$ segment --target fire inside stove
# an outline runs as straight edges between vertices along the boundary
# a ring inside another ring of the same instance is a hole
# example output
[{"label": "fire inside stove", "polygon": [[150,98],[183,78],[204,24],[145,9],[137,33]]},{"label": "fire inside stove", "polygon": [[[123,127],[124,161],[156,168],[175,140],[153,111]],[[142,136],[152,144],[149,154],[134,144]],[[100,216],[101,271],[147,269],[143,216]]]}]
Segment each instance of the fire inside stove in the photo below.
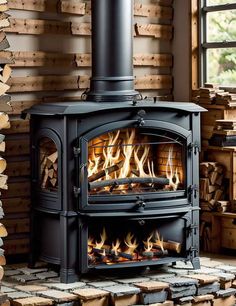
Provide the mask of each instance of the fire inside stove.
[{"label": "fire inside stove", "polygon": [[88,244],[88,257],[89,265],[96,265],[103,264],[110,265],[126,263],[130,263],[147,261],[157,261],[168,256],[179,256],[182,250],[182,246],[180,242],[170,240],[166,240],[157,229],[153,228],[152,231],[145,234],[141,233],[137,234],[136,230],[132,232],[127,230],[120,230],[120,232],[115,234],[110,229],[103,228],[99,234],[89,233]]},{"label": "fire inside stove", "polygon": [[184,181],[184,172],[183,167],[184,163],[183,150],[183,145],[179,137],[166,132],[155,133],[133,128],[134,129],[122,129],[102,135],[90,141],[88,149],[88,172],[89,190],[91,195],[98,194],[122,194],[167,191],[174,191],[183,189]]}]

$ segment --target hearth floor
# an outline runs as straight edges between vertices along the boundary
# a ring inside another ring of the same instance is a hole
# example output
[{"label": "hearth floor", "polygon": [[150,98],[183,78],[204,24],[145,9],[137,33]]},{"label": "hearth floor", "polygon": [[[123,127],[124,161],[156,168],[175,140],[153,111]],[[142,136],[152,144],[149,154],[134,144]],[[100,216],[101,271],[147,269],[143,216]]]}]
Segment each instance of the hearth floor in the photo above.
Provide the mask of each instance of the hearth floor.
[{"label": "hearth floor", "polygon": [[214,260],[207,257],[201,257],[201,270],[193,270],[191,264],[186,264],[182,262],[177,262],[176,266],[163,266],[140,273],[124,276],[112,275],[84,275],[79,281],[72,284],[61,284],[57,273],[43,263],[38,263],[36,269],[29,269],[26,264],[9,265],[5,267],[5,274],[1,284],[0,305],[29,306],[57,305],[64,306],[126,306],[130,305],[175,306],[179,305],[188,306],[231,306],[235,305],[236,283],[236,265],[225,264],[223,260]]}]

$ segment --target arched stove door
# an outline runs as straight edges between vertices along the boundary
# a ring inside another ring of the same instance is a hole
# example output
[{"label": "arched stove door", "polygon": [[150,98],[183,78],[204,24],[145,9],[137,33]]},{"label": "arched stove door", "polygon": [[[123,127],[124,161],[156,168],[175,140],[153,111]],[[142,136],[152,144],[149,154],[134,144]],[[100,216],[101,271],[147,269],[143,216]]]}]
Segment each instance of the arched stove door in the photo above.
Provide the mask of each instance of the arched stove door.
[{"label": "arched stove door", "polygon": [[81,154],[76,171],[79,185],[80,185],[80,209],[89,210],[134,210],[157,209],[163,206],[189,205],[187,186],[191,185],[191,180],[192,176],[191,169],[191,153],[188,149],[192,139],[191,132],[173,124],[159,121],[147,120],[144,126],[140,121],[137,127],[137,122],[124,121],[102,126],[92,131],[80,138]]},{"label": "arched stove door", "polygon": [[33,151],[32,158],[36,159],[33,165],[32,173],[35,195],[35,207],[45,209],[61,210],[62,208],[61,190],[62,184],[62,174],[61,167],[62,157],[61,142],[57,134],[53,131],[49,129],[40,129],[37,134],[33,142]]}]

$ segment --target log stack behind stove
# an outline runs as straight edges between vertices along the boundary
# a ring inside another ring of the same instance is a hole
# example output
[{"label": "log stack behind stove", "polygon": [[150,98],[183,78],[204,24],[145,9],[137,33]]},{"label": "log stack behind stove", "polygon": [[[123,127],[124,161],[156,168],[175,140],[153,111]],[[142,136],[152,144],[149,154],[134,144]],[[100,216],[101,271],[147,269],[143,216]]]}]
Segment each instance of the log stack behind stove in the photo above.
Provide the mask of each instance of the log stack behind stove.
[{"label": "log stack behind stove", "polygon": [[61,282],[74,282],[80,274],[96,270],[119,269],[151,266],[183,260],[191,260],[195,268],[199,267],[198,252],[199,201],[198,190],[198,158],[200,147],[200,114],[204,109],[191,103],[158,102],[154,99],[142,100],[134,89],[132,54],[133,4],[132,0],[92,0],[93,57],[93,72],[90,91],[85,94],[88,100],[76,103],[50,103],[35,106],[24,112],[31,115],[32,199],[31,245],[31,265],[39,258],[61,266]]}]

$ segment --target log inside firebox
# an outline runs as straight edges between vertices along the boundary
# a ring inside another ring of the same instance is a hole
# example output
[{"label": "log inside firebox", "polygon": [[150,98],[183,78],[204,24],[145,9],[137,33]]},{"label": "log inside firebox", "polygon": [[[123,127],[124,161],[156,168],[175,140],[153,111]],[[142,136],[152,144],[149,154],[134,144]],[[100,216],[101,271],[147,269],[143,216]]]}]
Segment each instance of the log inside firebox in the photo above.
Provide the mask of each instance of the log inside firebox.
[{"label": "log inside firebox", "polygon": [[144,177],[146,178],[138,177],[129,177],[131,178],[126,178],[116,179],[106,180],[97,182],[93,182],[89,183],[89,190],[97,189],[100,188],[124,185],[135,184],[156,184],[164,186],[169,185],[169,179],[161,177]]},{"label": "log inside firebox", "polygon": [[161,246],[166,250],[173,251],[179,254],[180,252],[181,254],[181,243],[180,243],[173,241],[166,241],[168,242],[160,241],[161,242],[157,241],[159,242],[154,242],[153,245],[156,246]]},{"label": "log inside firebox", "polygon": [[89,176],[88,180],[89,182],[93,182],[97,180],[106,176],[106,174],[110,174],[120,169],[121,169],[124,164],[124,160],[120,161],[119,163],[107,168],[107,169],[102,170],[97,173],[93,174],[94,175]]}]

